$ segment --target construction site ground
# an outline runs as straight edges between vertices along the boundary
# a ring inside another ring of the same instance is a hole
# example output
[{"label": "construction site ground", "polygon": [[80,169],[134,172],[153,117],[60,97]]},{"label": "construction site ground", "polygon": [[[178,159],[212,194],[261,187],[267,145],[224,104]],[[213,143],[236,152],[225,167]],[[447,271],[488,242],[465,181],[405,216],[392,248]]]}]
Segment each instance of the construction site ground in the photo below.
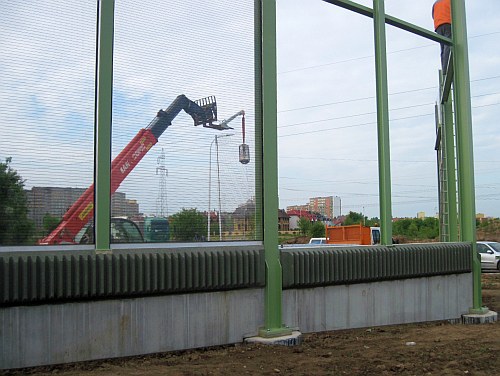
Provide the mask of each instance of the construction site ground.
[{"label": "construction site ground", "polygon": [[[334,331],[312,334],[305,334],[301,345],[290,347],[240,343],[232,345],[128,358],[105,360],[3,372],[7,374],[66,375],[85,375],[89,376],[108,375],[450,375],[486,376],[500,375],[500,322],[475,325],[452,324],[447,322],[434,322]],[[482,275],[483,304],[500,313],[500,273],[490,273]]]}]

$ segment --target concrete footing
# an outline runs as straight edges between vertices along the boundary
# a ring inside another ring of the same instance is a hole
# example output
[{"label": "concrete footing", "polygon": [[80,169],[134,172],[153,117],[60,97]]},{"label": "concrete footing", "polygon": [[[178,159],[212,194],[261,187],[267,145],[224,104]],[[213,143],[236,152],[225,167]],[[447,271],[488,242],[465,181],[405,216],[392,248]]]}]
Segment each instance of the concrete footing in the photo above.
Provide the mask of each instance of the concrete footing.
[{"label": "concrete footing", "polygon": [[293,346],[300,345],[302,341],[302,333],[299,331],[293,331],[292,334],[283,336],[268,338],[258,336],[246,338],[244,340],[245,343],[256,343],[268,345],[272,345]]},{"label": "concrete footing", "polygon": [[491,311],[489,311],[483,314],[466,314],[462,315],[462,323],[465,324],[481,324],[492,323],[497,321],[498,316],[497,312]]}]

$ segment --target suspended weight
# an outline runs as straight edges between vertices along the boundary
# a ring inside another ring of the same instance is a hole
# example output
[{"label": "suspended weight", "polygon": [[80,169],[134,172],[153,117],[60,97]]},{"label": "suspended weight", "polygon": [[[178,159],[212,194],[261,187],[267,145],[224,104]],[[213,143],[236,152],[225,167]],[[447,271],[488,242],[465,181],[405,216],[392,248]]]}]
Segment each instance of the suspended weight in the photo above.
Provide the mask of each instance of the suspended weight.
[{"label": "suspended weight", "polygon": [[248,164],[250,160],[250,150],[248,145],[244,143],[239,146],[239,159],[240,163],[244,164]]}]

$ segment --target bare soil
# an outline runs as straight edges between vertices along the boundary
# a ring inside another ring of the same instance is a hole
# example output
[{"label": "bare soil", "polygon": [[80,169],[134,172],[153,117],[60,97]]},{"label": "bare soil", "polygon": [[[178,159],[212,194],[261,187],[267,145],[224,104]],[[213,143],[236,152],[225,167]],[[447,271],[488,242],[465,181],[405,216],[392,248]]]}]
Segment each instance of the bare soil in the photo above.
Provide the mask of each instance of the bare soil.
[{"label": "bare soil", "polygon": [[[287,375],[464,375],[485,376],[500,375],[500,321],[492,324],[467,325],[438,322],[335,331],[305,335],[301,346],[290,347],[241,344],[138,357],[80,363],[50,367],[43,367],[5,372],[6,375],[33,374],[42,375],[85,375],[89,376],[108,375],[274,375]],[[483,274],[483,304],[500,313],[500,273]]]}]

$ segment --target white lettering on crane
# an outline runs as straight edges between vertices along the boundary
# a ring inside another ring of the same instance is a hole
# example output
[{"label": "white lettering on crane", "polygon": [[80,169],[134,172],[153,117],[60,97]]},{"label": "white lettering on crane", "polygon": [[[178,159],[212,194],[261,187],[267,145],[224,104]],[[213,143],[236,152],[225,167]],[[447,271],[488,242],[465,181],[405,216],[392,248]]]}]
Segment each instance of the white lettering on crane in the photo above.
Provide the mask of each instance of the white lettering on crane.
[{"label": "white lettering on crane", "polygon": [[134,160],[138,158],[139,156],[146,148],[144,144],[141,144],[134,153],[132,157]]},{"label": "white lettering on crane", "polygon": [[120,172],[123,174],[127,171],[130,166],[130,165],[129,161],[126,161],[120,168]]}]

